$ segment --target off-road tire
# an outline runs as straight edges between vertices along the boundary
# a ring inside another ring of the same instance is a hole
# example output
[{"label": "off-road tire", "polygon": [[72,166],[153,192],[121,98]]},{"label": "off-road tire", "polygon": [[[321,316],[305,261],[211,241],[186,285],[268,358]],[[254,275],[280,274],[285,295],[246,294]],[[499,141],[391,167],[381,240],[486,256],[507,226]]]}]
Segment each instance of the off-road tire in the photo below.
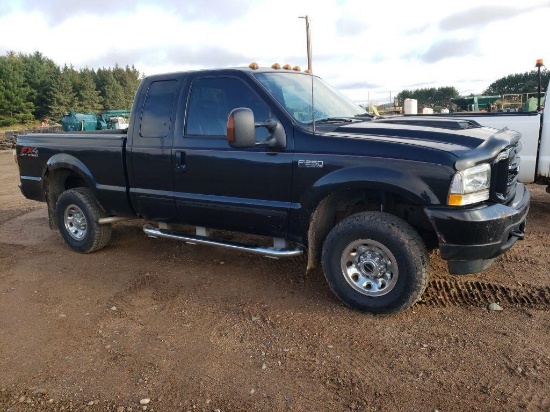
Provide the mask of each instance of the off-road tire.
[{"label": "off-road tire", "polygon": [[420,297],[426,288],[429,272],[429,257],[424,243],[417,232],[408,223],[393,215],[382,212],[362,212],[345,218],[332,229],[323,244],[322,257],[322,264],[326,279],[333,292],[348,306],[359,311],[382,314],[395,313],[411,307]]},{"label": "off-road tire", "polygon": [[59,231],[67,244],[74,250],[81,253],[90,253],[98,250],[104,247],[109,243],[111,237],[112,229],[110,224],[100,225],[98,222],[99,218],[105,217],[105,214],[99,205],[91,190],[87,188],[80,187],[80,188],[69,189],[61,194],[57,201],[55,211]]}]

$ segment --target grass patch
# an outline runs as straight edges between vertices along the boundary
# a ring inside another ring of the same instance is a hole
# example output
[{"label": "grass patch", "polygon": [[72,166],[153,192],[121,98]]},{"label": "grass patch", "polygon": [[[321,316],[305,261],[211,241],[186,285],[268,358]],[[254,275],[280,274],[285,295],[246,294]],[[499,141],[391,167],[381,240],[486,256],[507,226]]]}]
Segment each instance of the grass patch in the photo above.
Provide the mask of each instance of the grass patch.
[{"label": "grass patch", "polygon": [[0,134],[4,134],[7,131],[15,130],[15,131],[31,129],[33,128],[40,127],[40,122],[35,120],[36,121],[29,122],[22,124],[16,124],[9,126],[1,126],[0,129]]}]

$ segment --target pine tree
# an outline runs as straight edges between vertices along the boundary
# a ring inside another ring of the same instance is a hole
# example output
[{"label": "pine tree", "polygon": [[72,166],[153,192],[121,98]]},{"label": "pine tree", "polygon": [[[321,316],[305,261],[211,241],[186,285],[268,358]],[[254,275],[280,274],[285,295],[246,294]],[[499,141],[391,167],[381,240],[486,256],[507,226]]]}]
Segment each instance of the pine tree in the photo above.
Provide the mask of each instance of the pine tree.
[{"label": "pine tree", "polygon": [[87,68],[82,70],[81,70],[77,78],[75,93],[77,98],[76,111],[84,113],[96,113],[102,111],[102,99],[100,93],[97,89],[94,79],[95,75],[94,71]]},{"label": "pine tree", "polygon": [[52,100],[50,106],[50,110],[49,114],[51,118],[60,123],[63,115],[73,110],[73,111],[77,109],[76,104],[76,95],[73,90],[73,84],[77,74],[73,67],[65,65],[64,67],[55,74],[52,87]]},{"label": "pine tree", "polygon": [[134,66],[126,66],[124,69],[117,65],[113,70],[113,75],[119,84],[121,85],[124,92],[124,108],[131,108],[135,94],[138,88],[141,81],[140,72],[136,70]]},{"label": "pine tree", "polygon": [[24,74],[29,90],[28,100],[32,102],[34,106],[33,114],[35,118],[40,120],[49,115],[53,94],[53,84],[55,76],[59,71],[58,66],[50,59],[43,56],[40,52],[37,51],[31,55],[19,54],[18,57],[24,65]]},{"label": "pine tree", "polygon": [[103,105],[104,110],[110,110],[127,109],[128,107],[125,103],[125,94],[122,86],[115,78],[111,69],[99,69],[96,74],[96,83],[102,97]]},{"label": "pine tree", "polygon": [[0,56],[0,125],[5,126],[9,126],[18,123],[24,124],[26,122],[30,121],[35,117],[31,114],[34,108],[33,103],[28,100],[30,90],[25,81],[24,72],[24,65],[13,52],[9,52],[6,56]]}]

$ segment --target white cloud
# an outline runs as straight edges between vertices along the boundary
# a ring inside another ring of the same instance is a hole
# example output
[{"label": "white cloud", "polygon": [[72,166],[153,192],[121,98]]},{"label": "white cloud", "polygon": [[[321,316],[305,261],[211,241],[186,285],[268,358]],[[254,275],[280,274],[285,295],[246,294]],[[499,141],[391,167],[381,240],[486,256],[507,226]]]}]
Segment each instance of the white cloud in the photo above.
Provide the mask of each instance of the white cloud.
[{"label": "white cloud", "polygon": [[246,65],[253,60],[264,66],[277,62],[307,66],[304,20],[298,18],[307,14],[311,20],[314,71],[355,100],[370,99],[388,101],[389,96],[406,88],[454,86],[462,93],[481,93],[491,82],[505,75],[532,70],[536,58],[544,58],[548,48],[545,29],[550,21],[550,2],[542,0],[499,0],[447,2],[428,0],[417,2],[369,2],[362,0],[326,0],[322,2],[310,0],[249,1],[241,0],[157,0],[153,3],[142,0],[85,0],[81,1],[55,0],[45,3],[39,0],[11,0],[0,5],[0,53],[11,51],[31,53],[37,50],[59,64],[73,64],[76,68],[122,65],[133,65],[147,75],[167,71]]}]

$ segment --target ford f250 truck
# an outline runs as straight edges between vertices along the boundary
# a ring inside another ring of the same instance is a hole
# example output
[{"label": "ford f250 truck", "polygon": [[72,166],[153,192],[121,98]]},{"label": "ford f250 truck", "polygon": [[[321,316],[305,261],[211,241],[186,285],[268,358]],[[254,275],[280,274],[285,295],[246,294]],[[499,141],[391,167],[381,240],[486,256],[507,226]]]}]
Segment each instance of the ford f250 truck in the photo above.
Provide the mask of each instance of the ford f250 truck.
[{"label": "ford f250 truck", "polygon": [[[89,253],[108,245],[113,223],[124,218],[144,218],[144,232],[151,236],[226,247],[274,257],[294,256],[307,252],[309,270],[321,264],[329,286],[342,301],[354,309],[376,313],[391,313],[406,309],[419,299],[427,284],[430,265],[428,251],[438,247],[452,274],[476,273],[488,267],[494,259],[523,238],[530,199],[526,186],[518,182],[520,135],[514,131],[486,128],[466,119],[406,118],[372,120],[361,108],[332,89],[318,77],[299,71],[252,66],[245,68],[196,71],[151,76],[143,80],[136,94],[128,131],[82,132],[20,136],[16,148],[22,192],[27,198],[47,202],[51,229],[57,228],[68,245],[77,252]],[[213,229],[253,234],[252,238],[273,239],[273,244],[228,241],[211,235]],[[182,230],[182,226],[197,228],[190,234]]]}]

